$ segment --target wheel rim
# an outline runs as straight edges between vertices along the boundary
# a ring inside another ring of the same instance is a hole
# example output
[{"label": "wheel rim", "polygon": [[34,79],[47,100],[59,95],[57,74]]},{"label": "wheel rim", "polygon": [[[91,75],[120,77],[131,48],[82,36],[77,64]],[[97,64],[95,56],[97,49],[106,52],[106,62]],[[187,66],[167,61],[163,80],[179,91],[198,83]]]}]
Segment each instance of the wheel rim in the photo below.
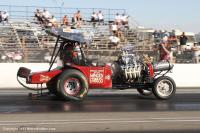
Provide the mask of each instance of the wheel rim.
[{"label": "wheel rim", "polygon": [[79,94],[80,90],[80,83],[78,79],[74,78],[70,78],[66,80],[64,84],[64,89],[67,94],[73,96],[77,96]]},{"label": "wheel rim", "polygon": [[174,87],[173,89],[173,84],[168,80],[160,80],[162,81],[158,82],[157,87],[157,91],[159,95],[163,97],[167,97],[171,95],[173,91]]}]

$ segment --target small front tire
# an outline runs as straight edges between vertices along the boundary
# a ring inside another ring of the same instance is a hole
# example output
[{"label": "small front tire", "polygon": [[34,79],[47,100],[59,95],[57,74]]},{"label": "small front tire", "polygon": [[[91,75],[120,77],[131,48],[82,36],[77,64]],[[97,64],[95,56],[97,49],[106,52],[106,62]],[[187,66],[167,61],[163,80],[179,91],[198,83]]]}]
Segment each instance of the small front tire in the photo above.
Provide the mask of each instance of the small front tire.
[{"label": "small front tire", "polygon": [[173,79],[169,77],[165,76],[164,76],[157,78],[154,83],[154,87],[152,89],[155,96],[159,99],[166,100],[174,96],[176,91],[176,85]]}]

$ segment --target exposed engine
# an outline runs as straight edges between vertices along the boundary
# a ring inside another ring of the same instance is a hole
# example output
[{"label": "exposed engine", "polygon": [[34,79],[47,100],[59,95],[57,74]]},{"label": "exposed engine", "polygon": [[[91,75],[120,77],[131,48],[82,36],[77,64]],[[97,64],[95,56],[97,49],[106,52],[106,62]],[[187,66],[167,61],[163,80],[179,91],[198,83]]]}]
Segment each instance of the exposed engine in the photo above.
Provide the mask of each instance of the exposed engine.
[{"label": "exposed engine", "polygon": [[[130,45],[128,45],[121,49],[122,53],[119,57],[117,61],[112,64],[113,76],[113,81],[116,82],[126,82],[130,83],[137,82],[149,82],[150,78],[150,71],[148,66],[145,62],[144,64],[143,58],[139,56],[139,54],[135,51],[134,50],[134,46]],[[173,66],[170,62],[160,62],[153,65],[154,72],[157,72],[171,70]]]},{"label": "exposed engine", "polygon": [[138,54],[134,51],[134,47],[130,45],[128,45],[121,49],[122,53],[119,57],[117,61],[112,64],[113,74],[113,79],[115,80],[119,80],[123,82],[134,82],[140,78],[142,74],[142,71],[144,68],[143,64],[140,62],[140,58]]},{"label": "exposed engine", "polygon": [[132,51],[132,47],[126,47],[122,49],[122,55],[119,59],[121,70],[122,68],[123,74],[124,74],[126,79],[128,80],[132,80],[140,77],[141,75],[142,66],[141,65],[138,61],[139,60],[139,56],[135,53]]}]

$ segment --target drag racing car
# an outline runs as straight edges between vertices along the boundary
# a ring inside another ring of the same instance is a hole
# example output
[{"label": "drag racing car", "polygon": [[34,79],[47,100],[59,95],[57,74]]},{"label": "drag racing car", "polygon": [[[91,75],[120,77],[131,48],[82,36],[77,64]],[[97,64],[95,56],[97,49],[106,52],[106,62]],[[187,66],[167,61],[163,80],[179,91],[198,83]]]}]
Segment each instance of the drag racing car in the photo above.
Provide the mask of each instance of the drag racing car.
[{"label": "drag racing car", "polygon": [[[57,96],[67,100],[74,100],[79,101],[84,99],[90,89],[136,89],[141,95],[148,96],[153,94],[159,99],[168,99],[174,96],[176,91],[176,85],[173,79],[165,75],[173,70],[173,64],[167,61],[165,62],[152,63],[146,62],[134,51],[134,47],[132,45],[128,45],[122,48],[121,53],[116,61],[107,63],[97,61],[95,64],[92,60],[87,59],[83,49],[83,45],[86,41],[83,33],[75,31],[77,29],[69,30],[58,28],[47,30],[48,34],[57,38],[51,59],[49,68],[47,71],[37,72],[31,72],[31,70],[27,68],[22,67],[18,69],[17,78],[18,82],[23,86],[28,89],[37,91],[48,90],[48,94],[54,94]],[[58,58],[62,63],[62,65],[58,67],[52,69],[52,67],[55,63]],[[27,86],[32,84],[37,85],[42,87],[34,88]]]}]

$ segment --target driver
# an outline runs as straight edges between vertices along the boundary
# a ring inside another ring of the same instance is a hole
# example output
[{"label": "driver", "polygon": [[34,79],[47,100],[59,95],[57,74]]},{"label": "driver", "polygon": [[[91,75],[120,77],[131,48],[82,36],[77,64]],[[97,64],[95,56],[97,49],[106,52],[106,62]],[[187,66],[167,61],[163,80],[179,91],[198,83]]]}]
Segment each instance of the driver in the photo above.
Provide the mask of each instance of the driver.
[{"label": "driver", "polygon": [[72,64],[79,64],[80,60],[79,62],[80,58],[79,60],[79,54],[77,48],[77,44],[71,44],[73,45],[69,44],[65,44],[63,47],[63,48],[60,53],[60,58],[63,62],[64,65],[65,63],[65,65],[69,63]]}]

